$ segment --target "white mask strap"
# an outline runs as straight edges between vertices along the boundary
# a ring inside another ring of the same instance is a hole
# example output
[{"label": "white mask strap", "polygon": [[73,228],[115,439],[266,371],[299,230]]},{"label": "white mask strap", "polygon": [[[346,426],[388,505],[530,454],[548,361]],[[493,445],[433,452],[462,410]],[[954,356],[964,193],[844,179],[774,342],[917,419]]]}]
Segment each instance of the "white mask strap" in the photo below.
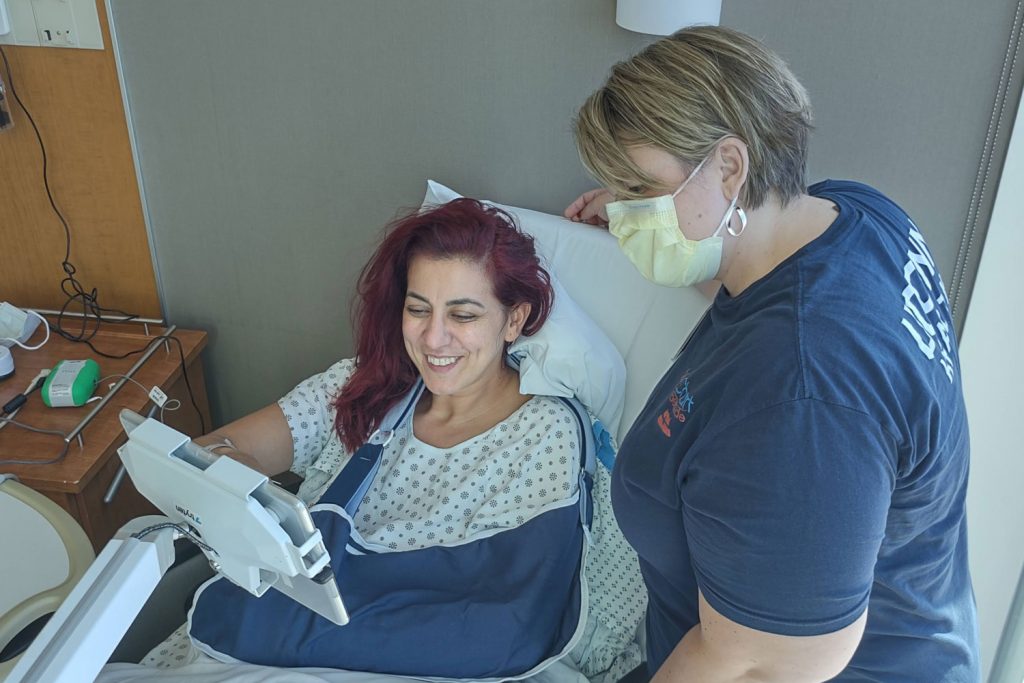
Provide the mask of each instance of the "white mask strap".
[{"label": "white mask strap", "polygon": [[709,154],[700,162],[681,184],[670,196],[674,199],[696,175],[708,160],[710,156]]},{"label": "white mask strap", "polygon": [[[730,223],[733,213],[737,209],[736,205],[738,201],[738,195],[732,199],[718,226],[712,235],[712,237],[717,237],[722,230],[724,228]],[[740,232],[746,227],[746,218],[745,213],[743,213],[742,224],[743,222],[743,227]],[[734,236],[738,236],[739,233],[734,233],[730,226],[728,232]],[[742,212],[742,208],[737,211]]]}]

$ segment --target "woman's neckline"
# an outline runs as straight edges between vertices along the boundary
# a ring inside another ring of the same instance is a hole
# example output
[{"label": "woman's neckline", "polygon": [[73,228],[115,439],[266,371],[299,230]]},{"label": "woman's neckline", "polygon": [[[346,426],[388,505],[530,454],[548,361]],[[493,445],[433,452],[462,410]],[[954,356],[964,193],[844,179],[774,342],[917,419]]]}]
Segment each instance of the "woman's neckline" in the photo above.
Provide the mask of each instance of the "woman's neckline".
[{"label": "woman's neckline", "polygon": [[539,397],[536,395],[532,395],[510,414],[497,422],[490,427],[478,433],[468,437],[450,446],[439,446],[422,439],[416,434],[415,425],[415,414],[409,422],[409,439],[419,444],[438,451],[448,451],[465,446],[475,441],[490,435],[493,431],[499,428],[503,423],[511,421],[519,415],[530,404]]}]

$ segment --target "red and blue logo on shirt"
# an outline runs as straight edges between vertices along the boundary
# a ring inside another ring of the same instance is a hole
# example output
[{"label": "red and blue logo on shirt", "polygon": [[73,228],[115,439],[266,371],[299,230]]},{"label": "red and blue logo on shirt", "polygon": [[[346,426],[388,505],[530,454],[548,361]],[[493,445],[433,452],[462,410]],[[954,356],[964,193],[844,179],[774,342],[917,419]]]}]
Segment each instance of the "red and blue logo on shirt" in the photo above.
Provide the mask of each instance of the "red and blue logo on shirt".
[{"label": "red and blue logo on shirt", "polygon": [[658,424],[663,434],[667,437],[671,437],[671,428],[674,420],[681,424],[685,422],[688,415],[693,411],[694,399],[689,389],[689,375],[684,375],[668,397],[669,409],[665,410],[658,418]]}]

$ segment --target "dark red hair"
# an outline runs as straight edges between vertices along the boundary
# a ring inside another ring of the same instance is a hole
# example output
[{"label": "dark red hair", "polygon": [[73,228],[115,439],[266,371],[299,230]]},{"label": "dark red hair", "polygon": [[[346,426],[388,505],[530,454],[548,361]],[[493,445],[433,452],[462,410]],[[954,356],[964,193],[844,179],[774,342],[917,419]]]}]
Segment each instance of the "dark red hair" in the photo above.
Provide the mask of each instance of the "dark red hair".
[{"label": "dark red hair", "polygon": [[402,318],[406,294],[409,263],[417,256],[446,259],[465,259],[482,265],[489,277],[495,297],[508,309],[523,302],[532,305],[521,334],[528,336],[536,333],[547,318],[554,296],[549,276],[540,263],[531,236],[522,232],[508,213],[472,199],[463,198],[398,219],[387,228],[382,242],[362,271],[358,282],[353,318],[356,340],[356,369],[335,401],[335,427],[343,444],[351,452],[365,442],[390,408],[409,391],[417,378],[417,372],[405,349],[402,332]]}]

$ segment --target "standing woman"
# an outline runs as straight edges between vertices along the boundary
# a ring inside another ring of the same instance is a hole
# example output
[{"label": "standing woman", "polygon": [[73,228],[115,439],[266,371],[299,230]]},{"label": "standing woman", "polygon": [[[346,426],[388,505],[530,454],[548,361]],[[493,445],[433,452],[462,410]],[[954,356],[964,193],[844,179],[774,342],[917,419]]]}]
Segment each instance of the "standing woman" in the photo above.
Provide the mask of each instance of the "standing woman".
[{"label": "standing woman", "polygon": [[650,597],[647,621],[649,668],[656,681],[849,681],[961,683],[979,681],[976,614],[967,561],[965,504],[969,446],[956,341],[940,275],[917,227],[897,205],[873,188],[855,182],[827,181],[806,187],[804,165],[812,112],[804,89],[780,58],[746,35],[719,26],[682,30],[614,67],[608,81],[580,108],[575,132],[582,161],[605,188],[582,195],[565,212],[574,220],[606,225],[639,271],[654,283],[677,287],[717,280],[723,286],[625,437],[614,472],[613,503],[623,532],[639,554]]}]

